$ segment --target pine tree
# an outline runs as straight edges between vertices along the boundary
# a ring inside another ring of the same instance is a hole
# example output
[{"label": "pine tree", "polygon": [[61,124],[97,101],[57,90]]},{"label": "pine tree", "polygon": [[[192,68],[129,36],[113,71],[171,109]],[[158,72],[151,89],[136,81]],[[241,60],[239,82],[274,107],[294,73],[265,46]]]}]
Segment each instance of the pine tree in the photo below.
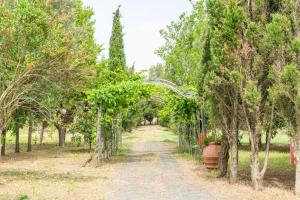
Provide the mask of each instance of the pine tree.
[{"label": "pine tree", "polygon": [[126,68],[126,61],[124,49],[123,37],[122,28],[123,28],[120,20],[121,16],[120,11],[120,6],[119,6],[114,14],[112,30],[111,39],[110,37],[109,57],[109,68],[115,71],[118,70],[125,70]]}]

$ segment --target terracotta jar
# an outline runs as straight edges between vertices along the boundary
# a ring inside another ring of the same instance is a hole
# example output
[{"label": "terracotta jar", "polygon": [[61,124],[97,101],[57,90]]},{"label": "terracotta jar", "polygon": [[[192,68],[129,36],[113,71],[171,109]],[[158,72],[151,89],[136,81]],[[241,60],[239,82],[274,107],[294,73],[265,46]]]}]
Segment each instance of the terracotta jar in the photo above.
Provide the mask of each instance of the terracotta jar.
[{"label": "terracotta jar", "polygon": [[216,142],[211,142],[210,144],[203,149],[203,162],[206,167],[207,168],[211,169],[218,168],[218,164],[221,150],[221,144],[220,144]]}]

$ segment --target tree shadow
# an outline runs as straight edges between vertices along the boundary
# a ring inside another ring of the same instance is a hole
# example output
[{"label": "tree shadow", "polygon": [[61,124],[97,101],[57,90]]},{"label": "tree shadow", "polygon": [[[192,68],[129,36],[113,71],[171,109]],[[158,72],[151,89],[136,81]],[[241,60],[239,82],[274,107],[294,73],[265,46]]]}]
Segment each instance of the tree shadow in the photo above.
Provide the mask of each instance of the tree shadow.
[{"label": "tree shadow", "polygon": [[[270,146],[270,150],[272,151],[283,152],[281,153],[286,153],[290,151],[289,146],[290,145],[280,144],[271,144]],[[250,151],[250,145],[248,144],[243,144],[239,146],[239,149],[242,150]],[[265,145],[263,145],[260,149],[260,151],[264,151],[265,149]]]},{"label": "tree shadow", "polygon": [[[268,169],[264,177],[264,185],[269,187],[282,188],[288,190],[293,190],[295,186],[295,173],[292,173],[288,171],[281,170],[275,169],[277,170],[272,169]],[[247,184],[251,185],[251,178],[250,173],[251,175],[250,169],[246,171],[240,171],[240,177],[241,181],[243,181]]]},{"label": "tree shadow", "polygon": [[60,182],[61,181],[83,182],[90,182],[96,180],[102,179],[106,179],[106,177],[96,176],[91,176],[75,174],[70,172],[64,173],[49,173],[45,171],[41,171],[23,170],[6,170],[4,171],[0,171],[0,176],[3,178],[7,179],[8,181],[29,180],[48,180]]},{"label": "tree shadow", "polygon": [[143,153],[139,154],[134,154],[123,156],[114,156],[109,159],[107,163],[111,164],[126,163],[144,162],[147,162],[152,161],[156,159],[156,154],[154,153]]},{"label": "tree shadow", "polygon": [[62,158],[69,157],[70,154],[89,154],[90,152],[89,148],[83,147],[75,147],[72,145],[67,145],[63,148],[61,148],[54,144],[47,144],[43,145],[38,145],[34,146],[32,151],[27,153],[25,149],[23,152],[23,148],[22,148],[20,153],[15,153],[11,151],[4,156],[2,156],[0,163],[2,162],[6,162],[27,161],[43,160],[51,158]]}]

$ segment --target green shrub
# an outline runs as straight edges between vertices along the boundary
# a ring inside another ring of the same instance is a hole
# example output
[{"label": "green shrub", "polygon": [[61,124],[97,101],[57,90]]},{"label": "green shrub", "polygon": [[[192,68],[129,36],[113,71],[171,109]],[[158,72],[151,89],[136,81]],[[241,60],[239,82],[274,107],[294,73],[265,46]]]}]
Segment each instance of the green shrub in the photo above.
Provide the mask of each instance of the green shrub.
[{"label": "green shrub", "polygon": [[75,144],[78,148],[81,144],[82,142],[82,140],[81,136],[77,136],[75,139]]},{"label": "green shrub", "polygon": [[208,143],[214,142],[221,143],[222,139],[222,136],[217,134],[214,135],[210,134],[208,135],[207,136],[204,140],[204,144],[207,146],[210,144]]},{"label": "green shrub", "polygon": [[19,197],[18,196],[18,200],[30,200],[30,199],[27,195],[23,195]]}]

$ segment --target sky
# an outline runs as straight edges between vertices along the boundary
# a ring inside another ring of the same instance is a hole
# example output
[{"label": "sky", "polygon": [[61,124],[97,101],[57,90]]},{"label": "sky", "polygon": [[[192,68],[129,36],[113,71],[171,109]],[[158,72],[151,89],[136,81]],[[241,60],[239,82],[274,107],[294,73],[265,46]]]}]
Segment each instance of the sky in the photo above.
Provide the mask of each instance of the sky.
[{"label": "sky", "polygon": [[182,12],[189,12],[192,10],[192,6],[188,0],[83,0],[85,6],[92,7],[95,13],[94,17],[96,21],[95,27],[96,31],[95,38],[98,44],[102,44],[105,49],[102,53],[106,58],[108,55],[109,40],[111,35],[113,12],[117,9],[118,5],[121,5],[121,11],[122,17],[121,21],[123,26],[124,42],[126,57],[128,66],[135,64],[135,69],[138,71],[148,68],[162,61],[154,52],[155,50],[164,44],[164,40],[160,35],[159,31],[169,25],[171,21],[176,21]]}]

